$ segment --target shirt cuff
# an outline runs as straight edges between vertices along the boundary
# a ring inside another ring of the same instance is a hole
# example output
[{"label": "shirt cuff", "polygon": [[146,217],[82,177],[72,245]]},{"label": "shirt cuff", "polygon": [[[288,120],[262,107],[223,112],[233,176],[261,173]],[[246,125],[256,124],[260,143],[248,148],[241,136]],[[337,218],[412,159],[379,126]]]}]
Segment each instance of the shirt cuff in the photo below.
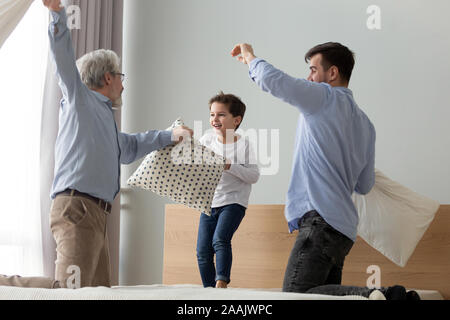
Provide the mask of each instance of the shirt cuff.
[{"label": "shirt cuff", "polygon": [[236,166],[239,164],[233,164],[233,162],[230,166],[229,170],[227,170],[228,172],[234,175],[235,175],[237,170],[236,171]]},{"label": "shirt cuff", "polygon": [[254,82],[257,75],[256,72],[257,65],[261,62],[266,61],[260,58],[256,58],[252,60],[249,65],[249,76]]},{"label": "shirt cuff", "polygon": [[66,26],[67,26],[67,17],[66,13],[65,8],[61,8],[61,10],[59,11],[54,11],[50,10],[50,13],[52,17],[52,21],[50,24],[50,30],[52,35],[56,35],[57,34]]},{"label": "shirt cuff", "polygon": [[165,131],[161,131],[161,140],[164,147],[167,146],[171,145],[175,143],[175,141],[172,141],[172,130],[168,131],[164,130]]}]

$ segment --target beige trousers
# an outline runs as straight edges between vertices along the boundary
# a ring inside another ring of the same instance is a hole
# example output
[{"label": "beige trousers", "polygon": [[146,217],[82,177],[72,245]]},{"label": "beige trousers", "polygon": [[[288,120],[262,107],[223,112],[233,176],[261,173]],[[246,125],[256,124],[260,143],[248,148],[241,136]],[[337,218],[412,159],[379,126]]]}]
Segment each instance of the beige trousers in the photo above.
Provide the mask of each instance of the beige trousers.
[{"label": "beige trousers", "polygon": [[0,276],[0,286],[9,286],[43,288],[74,288],[103,286],[110,287],[110,267],[108,241],[106,230],[106,222],[107,214],[93,201],[87,198],[67,195],[59,195],[53,200],[50,216],[50,225],[56,244],[57,258],[56,262],[55,279],[40,277]]},{"label": "beige trousers", "polygon": [[63,288],[106,286],[110,287],[110,272],[109,250],[106,229],[106,222],[107,214],[94,201],[81,197],[66,195],[59,195],[53,200],[50,216],[50,223],[52,232],[57,245],[56,249],[57,253],[55,278]]}]

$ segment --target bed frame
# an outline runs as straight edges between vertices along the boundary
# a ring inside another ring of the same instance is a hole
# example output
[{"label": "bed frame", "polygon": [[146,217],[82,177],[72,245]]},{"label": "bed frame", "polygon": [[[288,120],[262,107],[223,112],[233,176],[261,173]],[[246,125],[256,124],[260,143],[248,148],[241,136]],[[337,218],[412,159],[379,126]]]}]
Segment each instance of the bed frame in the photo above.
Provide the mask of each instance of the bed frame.
[{"label": "bed frame", "polygon": [[[343,272],[343,285],[365,286],[372,273],[367,273],[367,268],[372,265],[379,266],[381,271],[381,286],[399,284],[409,288],[439,291],[445,299],[450,299],[450,205],[442,205],[432,223],[418,245],[405,268],[398,267],[359,237],[346,259]],[[289,234],[284,216],[284,205],[250,205],[242,222],[232,241],[233,250],[232,287],[253,288],[281,288],[287,261],[297,233]],[[196,244],[199,216],[199,212],[181,205],[167,205],[165,215],[163,283],[168,285],[184,283],[201,284],[196,257]]]}]

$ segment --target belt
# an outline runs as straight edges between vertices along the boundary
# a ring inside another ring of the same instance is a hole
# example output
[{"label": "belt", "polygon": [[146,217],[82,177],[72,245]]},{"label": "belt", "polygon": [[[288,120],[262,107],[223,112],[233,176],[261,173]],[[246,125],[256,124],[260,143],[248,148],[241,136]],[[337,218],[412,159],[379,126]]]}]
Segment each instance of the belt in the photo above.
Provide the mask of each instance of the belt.
[{"label": "belt", "polygon": [[67,195],[72,196],[83,197],[91,200],[95,202],[106,214],[110,214],[111,212],[112,206],[110,203],[100,199],[92,196],[88,194],[77,191],[77,190],[68,189],[56,195]]}]

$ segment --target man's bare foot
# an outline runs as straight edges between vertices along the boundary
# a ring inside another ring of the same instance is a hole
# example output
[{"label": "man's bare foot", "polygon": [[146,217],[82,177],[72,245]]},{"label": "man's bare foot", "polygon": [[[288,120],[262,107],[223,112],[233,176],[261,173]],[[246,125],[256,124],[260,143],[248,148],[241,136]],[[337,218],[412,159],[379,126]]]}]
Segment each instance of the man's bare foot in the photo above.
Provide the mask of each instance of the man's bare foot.
[{"label": "man's bare foot", "polygon": [[227,288],[227,283],[225,281],[219,280],[216,282],[216,288]]}]

